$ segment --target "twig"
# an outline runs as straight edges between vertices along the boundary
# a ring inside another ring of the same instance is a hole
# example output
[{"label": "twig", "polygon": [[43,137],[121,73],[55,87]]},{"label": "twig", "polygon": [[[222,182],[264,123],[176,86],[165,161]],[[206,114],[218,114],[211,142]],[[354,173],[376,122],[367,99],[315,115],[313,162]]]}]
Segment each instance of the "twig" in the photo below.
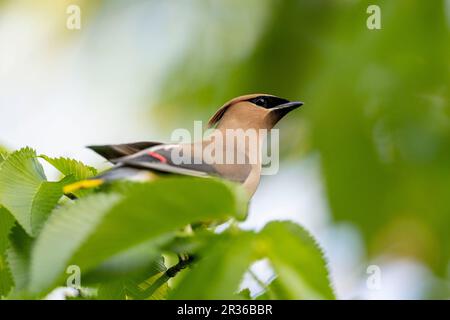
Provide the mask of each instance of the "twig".
[{"label": "twig", "polygon": [[193,257],[186,255],[178,255],[179,259],[178,263],[168,269],[157,279],[153,282],[151,286],[143,291],[142,294],[149,298],[152,295],[163,285],[172,278],[176,276],[179,272],[189,266],[193,261]]}]

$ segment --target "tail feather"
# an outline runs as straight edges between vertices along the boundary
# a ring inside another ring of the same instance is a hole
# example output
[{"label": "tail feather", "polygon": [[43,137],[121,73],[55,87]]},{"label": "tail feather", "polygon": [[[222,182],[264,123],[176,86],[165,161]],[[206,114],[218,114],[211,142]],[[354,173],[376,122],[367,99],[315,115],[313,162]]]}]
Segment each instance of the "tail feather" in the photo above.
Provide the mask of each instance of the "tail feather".
[{"label": "tail feather", "polygon": [[102,145],[86,146],[90,149],[94,151],[103,157],[108,160],[114,159],[130,155],[145,149],[162,144],[158,142],[137,142],[135,143],[124,144],[106,145]]},{"label": "tail feather", "polygon": [[149,181],[155,179],[156,175],[150,171],[118,165],[94,177],[89,179],[78,181],[74,183],[64,186],[63,190],[65,194],[70,194],[77,191],[81,189],[87,189],[94,188],[106,183],[117,180],[121,180],[144,181]]},{"label": "tail feather", "polygon": [[101,179],[86,179],[88,180],[83,180],[67,185],[63,187],[63,192],[66,194],[70,194],[77,191],[81,189],[87,189],[97,187],[103,184],[105,180]]}]

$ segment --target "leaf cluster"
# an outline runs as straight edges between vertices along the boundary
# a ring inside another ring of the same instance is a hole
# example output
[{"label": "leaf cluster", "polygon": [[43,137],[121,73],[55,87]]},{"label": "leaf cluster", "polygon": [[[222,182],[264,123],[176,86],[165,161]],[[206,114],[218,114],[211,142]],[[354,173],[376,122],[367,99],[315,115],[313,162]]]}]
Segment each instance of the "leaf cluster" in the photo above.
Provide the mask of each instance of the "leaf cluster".
[{"label": "leaf cluster", "polygon": [[[260,298],[284,298],[297,299],[334,298],[324,257],[318,245],[307,231],[292,222],[271,221],[259,232],[240,230],[237,222],[246,218],[247,198],[240,186],[219,180],[181,177],[169,177],[145,183],[118,182],[105,188],[78,192],[75,200],[63,194],[63,187],[69,183],[95,176],[98,171],[76,160],[38,155],[29,147],[2,156],[0,166],[0,296],[4,298],[44,298],[57,287],[75,287],[80,294],[75,298],[118,299],[212,299],[252,298],[247,294],[238,293],[243,277],[255,261],[267,258],[276,275],[274,280],[264,285]],[[48,181],[40,161],[46,161],[62,173],[60,181]],[[218,233],[215,226],[227,220],[232,220],[224,230]],[[177,263],[174,258],[178,256],[181,260]]]}]

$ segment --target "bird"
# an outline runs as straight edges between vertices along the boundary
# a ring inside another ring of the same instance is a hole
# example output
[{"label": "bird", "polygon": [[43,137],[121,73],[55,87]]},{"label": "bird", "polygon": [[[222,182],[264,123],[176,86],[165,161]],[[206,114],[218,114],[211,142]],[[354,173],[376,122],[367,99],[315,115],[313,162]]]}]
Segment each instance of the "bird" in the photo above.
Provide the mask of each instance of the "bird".
[{"label": "bird", "polygon": [[[212,130],[209,138],[190,143],[169,144],[148,141],[122,144],[100,145],[87,146],[113,164],[112,168],[94,177],[64,186],[64,194],[71,194],[80,189],[94,188],[106,183],[123,179],[130,180],[149,181],[169,175],[178,175],[200,177],[216,177],[235,182],[241,184],[247,192],[249,197],[253,196],[259,184],[262,168],[260,154],[264,136],[259,132],[272,129],[285,115],[304,104],[299,101],[292,101],[269,94],[250,94],[237,97],[227,102],[217,110],[208,122],[208,128]],[[230,132],[243,132],[246,140],[245,132],[256,132],[256,140],[251,143],[241,143],[227,144],[232,140],[226,135]],[[218,154],[224,155],[223,159],[230,155],[231,163],[222,161],[217,162],[213,161]],[[208,157],[205,152],[196,152],[197,149],[210,151]],[[250,161],[256,149],[257,154],[256,160]],[[180,162],[175,156],[190,160]],[[236,161],[239,156],[245,160],[240,162]]]}]

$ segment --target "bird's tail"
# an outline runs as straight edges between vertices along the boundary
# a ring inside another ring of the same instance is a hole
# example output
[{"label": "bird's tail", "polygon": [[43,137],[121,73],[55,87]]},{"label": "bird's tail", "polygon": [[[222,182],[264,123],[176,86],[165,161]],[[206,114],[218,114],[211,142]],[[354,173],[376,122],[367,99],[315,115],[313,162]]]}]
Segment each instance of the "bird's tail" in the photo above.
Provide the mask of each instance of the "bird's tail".
[{"label": "bird's tail", "polygon": [[92,179],[89,179],[78,181],[74,183],[67,185],[63,187],[63,192],[66,194],[70,194],[77,191],[81,189],[88,189],[97,187],[103,184],[104,183],[104,179],[96,178]]},{"label": "bird's tail", "polygon": [[72,194],[77,191],[81,189],[88,189],[97,187],[106,183],[111,182],[117,180],[121,180],[148,181],[152,180],[157,177],[152,173],[150,171],[116,165],[116,166],[94,177],[84,180],[78,181],[74,183],[64,186],[63,190],[65,194]]}]

